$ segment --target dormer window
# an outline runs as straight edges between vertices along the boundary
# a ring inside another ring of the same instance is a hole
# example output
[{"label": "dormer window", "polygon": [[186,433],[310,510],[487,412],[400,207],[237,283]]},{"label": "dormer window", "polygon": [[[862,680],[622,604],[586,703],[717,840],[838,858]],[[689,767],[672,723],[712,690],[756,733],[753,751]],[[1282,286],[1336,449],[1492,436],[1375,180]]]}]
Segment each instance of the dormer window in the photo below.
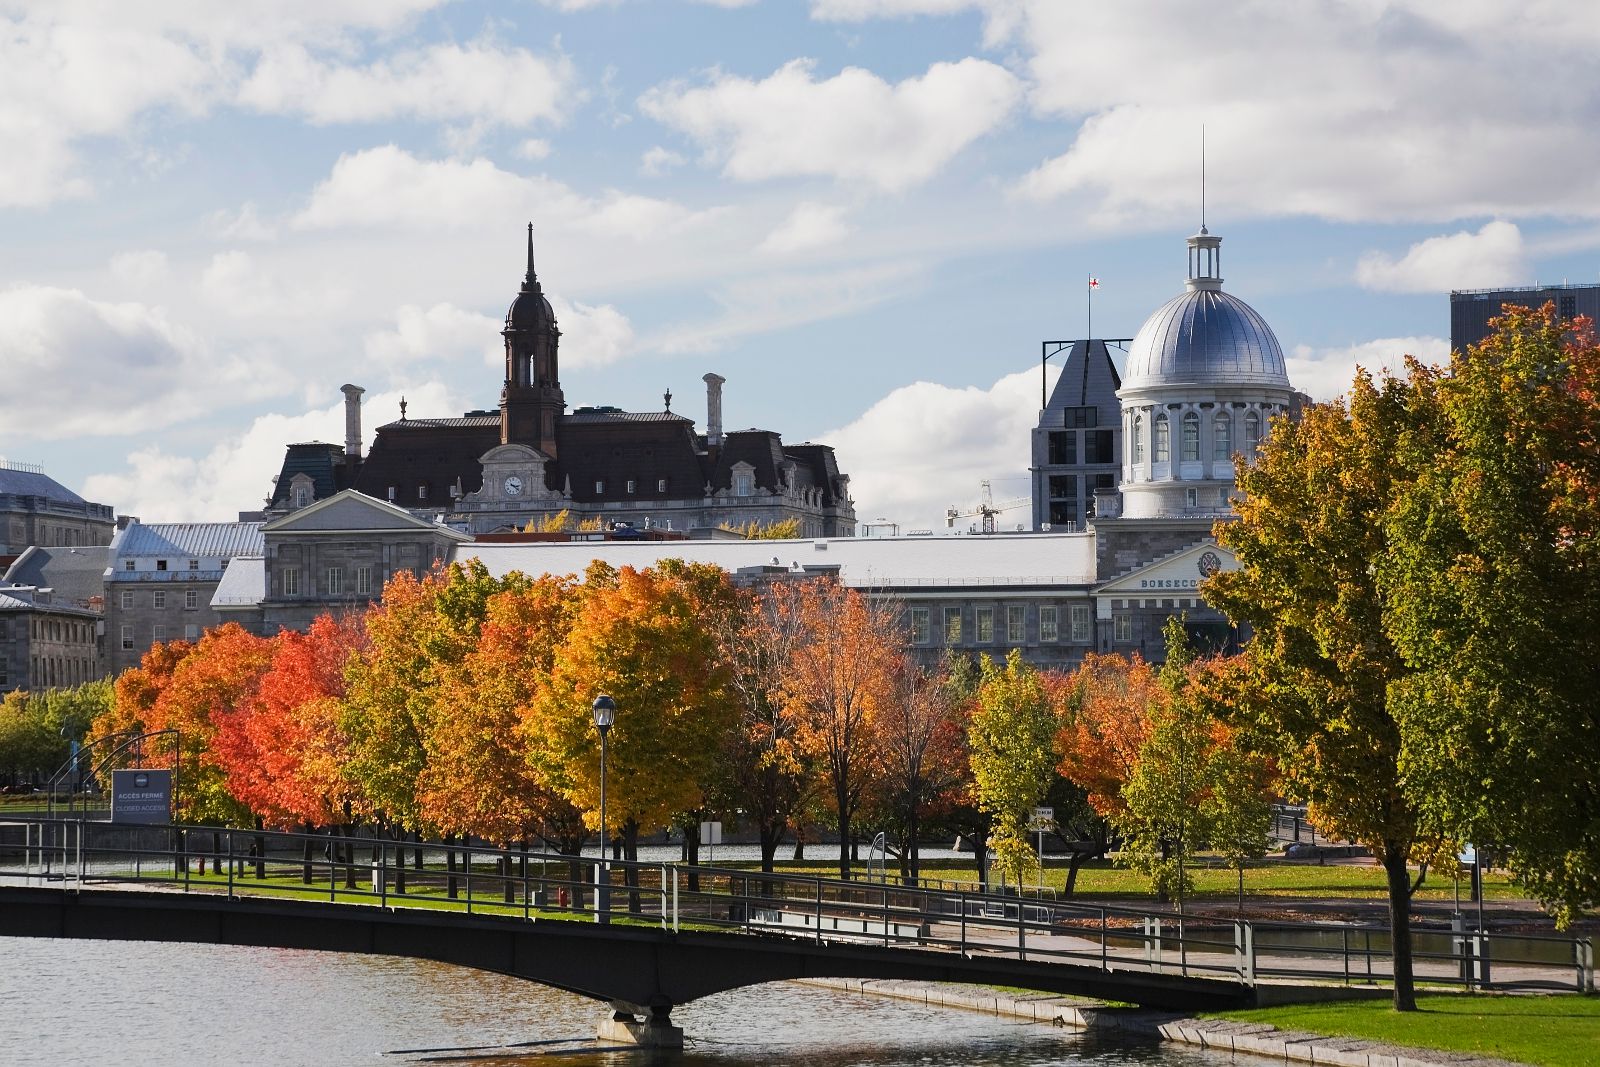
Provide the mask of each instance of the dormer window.
[{"label": "dormer window", "polygon": [[602,495],[605,491],[605,481],[601,479],[597,479],[594,484],[594,491],[596,495]]},{"label": "dormer window", "polygon": [[156,561],[156,567],[157,571],[166,571],[168,568],[168,561],[164,559],[160,559]]},{"label": "dormer window", "polygon": [[668,489],[668,479],[664,478],[657,479],[657,493],[666,493]]},{"label": "dormer window", "polygon": [[297,508],[303,508],[309,505],[311,501],[311,490],[305,486],[297,486],[294,491],[294,506]]},{"label": "dormer window", "polygon": [[628,479],[626,482],[626,492],[629,494],[633,494],[636,492],[637,484],[636,480],[632,479]]},{"label": "dormer window", "polygon": [[417,497],[419,501],[424,501],[428,499],[428,486],[425,484],[419,484],[417,491]]}]

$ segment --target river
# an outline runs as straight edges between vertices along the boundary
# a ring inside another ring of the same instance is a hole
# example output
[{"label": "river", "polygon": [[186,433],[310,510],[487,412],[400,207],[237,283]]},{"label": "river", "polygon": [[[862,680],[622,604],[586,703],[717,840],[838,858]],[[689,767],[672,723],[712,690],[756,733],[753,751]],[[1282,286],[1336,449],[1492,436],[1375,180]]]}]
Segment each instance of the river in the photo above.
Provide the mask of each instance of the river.
[{"label": "river", "polygon": [[[587,1045],[604,1008],[595,1002],[520,980],[431,962],[387,957],[204,945],[0,938],[0,1064],[213,1064],[222,1067],[319,1067],[467,1063],[480,1067],[550,1062],[578,1065],[631,1063],[639,1052],[604,1053]],[[1209,1067],[1240,1062],[1228,1056],[1153,1043],[1126,1044],[1039,1024],[787,983],[776,983],[722,994],[677,1008],[673,1020],[685,1029],[689,1049],[666,1060],[689,1067],[1027,1067],[1149,1064],[1164,1067]]]}]

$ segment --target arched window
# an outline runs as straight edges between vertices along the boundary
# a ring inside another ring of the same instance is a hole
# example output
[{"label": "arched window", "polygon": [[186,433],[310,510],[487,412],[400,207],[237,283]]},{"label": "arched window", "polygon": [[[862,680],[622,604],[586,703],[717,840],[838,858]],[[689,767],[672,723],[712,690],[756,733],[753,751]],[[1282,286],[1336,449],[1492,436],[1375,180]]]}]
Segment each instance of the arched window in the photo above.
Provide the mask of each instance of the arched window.
[{"label": "arched window", "polygon": [[1132,450],[1132,461],[1135,465],[1144,463],[1145,453],[1144,426],[1142,416],[1135,416],[1132,423],[1132,435],[1133,439]]},{"label": "arched window", "polygon": [[1244,454],[1248,457],[1252,457],[1256,454],[1260,440],[1260,418],[1258,412],[1250,411],[1245,418],[1244,443]]},{"label": "arched window", "polygon": [[1219,412],[1215,418],[1214,423],[1213,441],[1214,447],[1213,452],[1215,460],[1224,461],[1231,459],[1232,451],[1232,423],[1231,416],[1225,412]]},{"label": "arched window", "polygon": [[1158,463],[1167,462],[1169,458],[1169,420],[1165,414],[1160,414],[1155,417],[1154,428],[1153,461]]},{"label": "arched window", "polygon": [[1181,458],[1185,461],[1199,461],[1199,417],[1197,413],[1191,411],[1183,415],[1181,426]]}]

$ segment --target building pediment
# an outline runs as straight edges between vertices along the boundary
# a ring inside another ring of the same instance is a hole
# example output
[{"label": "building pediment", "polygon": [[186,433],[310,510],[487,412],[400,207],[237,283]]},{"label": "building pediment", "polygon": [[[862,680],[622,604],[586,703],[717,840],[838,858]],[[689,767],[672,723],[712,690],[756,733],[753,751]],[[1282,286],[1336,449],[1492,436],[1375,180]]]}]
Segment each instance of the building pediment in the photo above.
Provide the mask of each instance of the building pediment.
[{"label": "building pediment", "polygon": [[1126,573],[1095,588],[1092,593],[1098,597],[1139,597],[1196,595],[1200,582],[1212,573],[1237,570],[1239,566],[1233,554],[1209,537],[1200,543]]},{"label": "building pediment", "polygon": [[412,532],[425,531],[460,540],[470,540],[464,535],[420,518],[397,506],[365,495],[354,490],[346,490],[273,520],[263,527],[263,534],[291,535],[302,533],[324,533],[332,531]]}]

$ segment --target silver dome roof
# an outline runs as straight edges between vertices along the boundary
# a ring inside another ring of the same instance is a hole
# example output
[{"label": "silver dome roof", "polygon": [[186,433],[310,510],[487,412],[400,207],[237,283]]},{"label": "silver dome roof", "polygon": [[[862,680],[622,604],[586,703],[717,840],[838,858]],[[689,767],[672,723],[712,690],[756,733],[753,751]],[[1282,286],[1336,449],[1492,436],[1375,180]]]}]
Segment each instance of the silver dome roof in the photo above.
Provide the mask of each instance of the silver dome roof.
[{"label": "silver dome roof", "polygon": [[1282,349],[1264,318],[1242,301],[1217,289],[1196,287],[1169,300],[1146,320],[1131,344],[1122,386],[1124,390],[1167,385],[1262,385],[1290,388]]}]

